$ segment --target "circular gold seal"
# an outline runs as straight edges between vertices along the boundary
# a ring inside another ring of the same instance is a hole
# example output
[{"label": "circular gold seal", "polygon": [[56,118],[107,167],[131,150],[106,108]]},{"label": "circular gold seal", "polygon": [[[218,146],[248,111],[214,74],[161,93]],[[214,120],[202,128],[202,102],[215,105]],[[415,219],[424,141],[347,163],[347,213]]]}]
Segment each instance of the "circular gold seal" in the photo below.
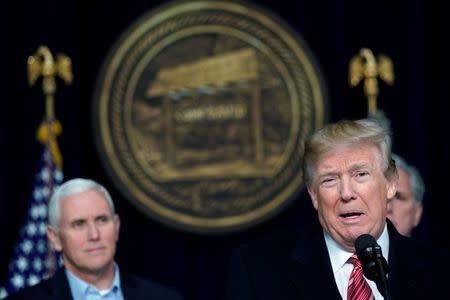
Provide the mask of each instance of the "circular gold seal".
[{"label": "circular gold seal", "polygon": [[318,67],[305,42],[272,14],[256,6],[234,1],[188,1],[170,3],[146,14],[135,22],[120,38],[109,54],[98,79],[94,101],[94,128],[100,155],[108,173],[128,199],[147,215],[175,228],[193,232],[214,233],[235,231],[259,223],[280,211],[302,187],[302,171],[303,141],[309,134],[324,123],[326,105],[324,83]]}]

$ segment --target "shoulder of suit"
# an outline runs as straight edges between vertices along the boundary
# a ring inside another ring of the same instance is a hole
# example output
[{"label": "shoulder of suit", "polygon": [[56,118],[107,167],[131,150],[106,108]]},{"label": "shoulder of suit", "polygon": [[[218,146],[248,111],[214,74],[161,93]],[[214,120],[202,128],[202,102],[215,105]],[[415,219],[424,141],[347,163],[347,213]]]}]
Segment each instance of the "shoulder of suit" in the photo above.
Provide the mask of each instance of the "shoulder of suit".
[{"label": "shoulder of suit", "polygon": [[52,276],[51,278],[40,281],[39,283],[33,286],[27,287],[8,297],[4,299],[7,300],[12,300],[31,299],[35,299],[36,297],[46,293],[50,290],[52,286],[52,283],[54,280]]},{"label": "shoulder of suit", "polygon": [[68,283],[66,278],[64,269],[61,269],[54,274],[54,275],[47,279],[41,281],[37,284],[23,289],[19,291],[10,297],[5,298],[9,300],[28,299],[35,299],[38,297],[45,297],[50,296],[55,294],[55,293],[64,295],[70,292],[68,288]]},{"label": "shoulder of suit", "polygon": [[424,265],[435,267],[439,269],[446,268],[450,268],[450,250],[448,249],[437,247],[426,241],[418,240],[403,236],[397,233],[396,233],[393,241],[393,247],[395,247],[397,252],[402,252],[402,257],[406,260],[411,259],[418,258],[419,262],[415,262]]}]

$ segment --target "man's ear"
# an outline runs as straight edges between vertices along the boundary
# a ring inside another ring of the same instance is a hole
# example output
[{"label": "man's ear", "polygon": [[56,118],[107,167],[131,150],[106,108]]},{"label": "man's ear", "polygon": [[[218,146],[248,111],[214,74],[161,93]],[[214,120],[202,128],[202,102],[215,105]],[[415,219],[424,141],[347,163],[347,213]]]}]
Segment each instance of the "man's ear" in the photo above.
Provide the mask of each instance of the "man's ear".
[{"label": "man's ear", "polygon": [[415,206],[414,217],[414,227],[416,227],[419,223],[420,222],[423,211],[423,206],[420,202],[420,204],[415,203],[416,207]]},{"label": "man's ear", "polygon": [[120,240],[119,239],[120,223],[120,218],[118,214],[115,214],[114,217],[114,222],[116,234],[116,241]]},{"label": "man's ear", "polygon": [[54,228],[50,225],[48,225],[47,228],[47,237],[50,242],[50,243],[54,250],[59,251],[59,252],[62,251],[62,245],[58,230]]},{"label": "man's ear", "polygon": [[307,187],[307,189],[311,199],[313,205],[316,210],[318,209],[318,203],[317,194],[314,188],[308,184]]},{"label": "man's ear", "polygon": [[388,202],[393,199],[396,194],[397,190],[397,180],[393,179],[387,181],[387,196]]}]

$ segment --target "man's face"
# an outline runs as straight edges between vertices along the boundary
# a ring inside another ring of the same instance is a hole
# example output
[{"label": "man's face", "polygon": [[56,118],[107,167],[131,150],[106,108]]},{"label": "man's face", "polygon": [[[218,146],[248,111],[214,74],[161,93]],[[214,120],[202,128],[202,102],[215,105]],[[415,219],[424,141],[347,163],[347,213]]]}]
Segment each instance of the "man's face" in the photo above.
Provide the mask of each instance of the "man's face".
[{"label": "man's face", "polygon": [[64,197],[61,202],[60,210],[59,231],[49,226],[48,229],[48,236],[54,248],[58,251],[62,251],[64,260],[65,267],[76,275],[81,276],[84,274],[98,274],[113,269],[113,263],[119,231],[120,223],[119,219],[117,215],[113,215],[111,209],[102,193],[96,190],[90,190],[84,192]]},{"label": "man's face", "polygon": [[397,191],[392,201],[388,205],[388,212],[387,216],[392,222],[400,234],[410,236],[413,228],[417,226],[420,221],[423,208],[421,203],[416,202],[410,181],[410,176],[402,169],[398,169],[399,178],[397,186]]},{"label": "man's face", "polygon": [[369,144],[362,144],[349,147],[341,146],[323,155],[315,166],[315,173],[312,184],[308,189],[314,206],[318,212],[319,220],[322,226],[331,236],[337,242],[347,250],[353,252],[355,239],[362,234],[370,234],[377,239],[381,234],[384,228],[387,210],[387,201],[395,195],[395,183],[386,179],[383,172],[381,161],[381,154],[376,146]]}]

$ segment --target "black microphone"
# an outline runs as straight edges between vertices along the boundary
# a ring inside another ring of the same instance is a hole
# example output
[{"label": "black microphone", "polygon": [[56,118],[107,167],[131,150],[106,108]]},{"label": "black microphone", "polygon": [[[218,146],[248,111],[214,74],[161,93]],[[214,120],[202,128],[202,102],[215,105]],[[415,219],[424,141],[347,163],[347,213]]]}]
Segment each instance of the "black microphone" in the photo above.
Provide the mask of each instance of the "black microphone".
[{"label": "black microphone", "polygon": [[389,268],[386,259],[382,256],[382,252],[381,247],[377,244],[375,239],[371,235],[367,234],[363,234],[356,239],[355,244],[356,253],[359,260],[361,262],[363,273],[368,279],[374,281],[379,291],[383,296],[387,300],[391,299],[388,286],[388,282],[386,277],[389,271]]}]

